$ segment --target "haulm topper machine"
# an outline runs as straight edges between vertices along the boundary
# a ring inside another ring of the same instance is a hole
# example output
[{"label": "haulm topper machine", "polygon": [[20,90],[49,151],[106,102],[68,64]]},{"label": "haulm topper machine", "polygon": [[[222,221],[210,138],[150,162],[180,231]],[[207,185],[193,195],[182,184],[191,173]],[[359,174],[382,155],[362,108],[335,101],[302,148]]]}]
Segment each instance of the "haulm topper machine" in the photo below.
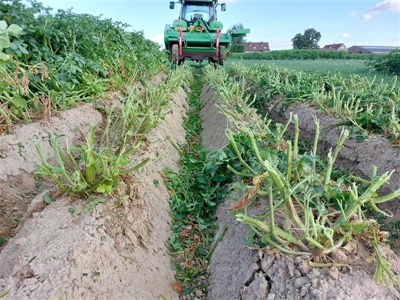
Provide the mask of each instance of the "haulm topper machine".
[{"label": "haulm topper machine", "polygon": [[181,9],[178,19],[174,20],[172,25],[168,24],[165,26],[164,37],[165,48],[171,52],[171,62],[175,65],[180,64],[187,58],[197,61],[202,61],[207,58],[209,62],[223,65],[229,51],[233,37],[243,37],[250,32],[249,29],[230,29],[223,33],[223,23],[217,19],[217,9],[219,5],[222,11],[226,11],[226,3],[218,3],[218,0],[180,0],[177,2],[170,2],[170,9],[175,9],[175,3],[181,3]]}]

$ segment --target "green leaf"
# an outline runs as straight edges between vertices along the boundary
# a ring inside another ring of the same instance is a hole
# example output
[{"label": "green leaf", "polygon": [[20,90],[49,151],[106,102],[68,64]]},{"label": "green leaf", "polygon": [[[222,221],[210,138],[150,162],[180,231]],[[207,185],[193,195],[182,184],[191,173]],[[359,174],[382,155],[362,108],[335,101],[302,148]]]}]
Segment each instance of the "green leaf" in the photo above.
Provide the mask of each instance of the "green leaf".
[{"label": "green leaf", "polygon": [[113,193],[113,189],[112,185],[107,185],[106,190],[107,193],[112,194]]},{"label": "green leaf", "polygon": [[45,203],[49,205],[54,202],[53,198],[52,200],[51,197],[46,194],[47,195],[44,195],[43,199]]},{"label": "green leaf", "polygon": [[67,209],[69,210],[68,211],[71,215],[72,217],[74,215],[75,211],[75,209],[71,207]]},{"label": "green leaf", "polygon": [[324,190],[319,186],[318,185],[314,185],[313,188],[313,189],[316,195],[317,194],[322,195],[324,194]]},{"label": "green leaf", "polygon": [[102,184],[98,186],[96,190],[98,193],[105,193],[107,190],[107,184]]},{"label": "green leaf", "polygon": [[198,224],[200,230],[203,230],[209,227],[209,225],[203,224]]},{"label": "green leaf", "polygon": [[24,54],[28,54],[28,52],[26,48],[22,46],[19,46],[19,50]]},{"label": "green leaf", "polygon": [[2,48],[6,48],[10,47],[10,43],[11,45],[9,38],[4,36],[0,36],[0,47]]},{"label": "green leaf", "polygon": [[19,35],[22,31],[23,29],[19,26],[15,24],[11,24],[8,28],[8,32],[12,34],[13,35]]},{"label": "green leaf", "polygon": [[206,181],[204,175],[199,175],[197,179],[199,183],[204,184],[206,184]]},{"label": "green leaf", "polygon": [[60,173],[64,170],[60,167],[56,167],[52,169],[51,168],[51,173]]},{"label": "green leaf", "polygon": [[269,151],[264,150],[260,150],[262,151],[259,151],[260,157],[263,159],[267,159],[268,155],[269,155]]},{"label": "green leaf", "polygon": [[97,198],[91,201],[88,201],[85,207],[82,211],[78,213],[78,215],[82,215],[90,211],[97,205],[105,202],[105,199],[103,198]]},{"label": "green leaf", "polygon": [[14,105],[19,108],[27,108],[27,104],[25,100],[21,97],[17,95],[14,95],[13,102]]},{"label": "green leaf", "polygon": [[206,256],[208,253],[206,249],[201,245],[197,248],[197,253],[202,256]]},{"label": "green leaf", "polygon": [[1,22],[0,20],[0,30],[6,31],[5,30],[7,29],[7,25],[6,21],[2,20]]},{"label": "green leaf", "polygon": [[0,298],[1,298],[7,295],[9,291],[7,290],[2,290],[4,291],[0,291]]},{"label": "green leaf", "polygon": [[1,246],[6,243],[7,240],[6,237],[0,236],[0,246]]},{"label": "green leaf", "polygon": [[189,295],[192,291],[194,289],[189,288],[185,288],[185,290],[184,288],[181,294],[182,295]]},{"label": "green leaf", "polygon": [[0,60],[7,61],[8,59],[8,57],[5,53],[1,52],[0,53]]}]

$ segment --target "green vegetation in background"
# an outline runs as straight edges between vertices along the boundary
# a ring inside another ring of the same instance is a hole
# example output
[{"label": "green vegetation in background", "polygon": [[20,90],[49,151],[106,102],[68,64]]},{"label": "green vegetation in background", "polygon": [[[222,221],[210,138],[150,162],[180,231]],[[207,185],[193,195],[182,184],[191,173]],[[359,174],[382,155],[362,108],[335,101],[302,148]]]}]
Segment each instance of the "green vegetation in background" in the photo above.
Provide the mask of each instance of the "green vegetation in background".
[{"label": "green vegetation in background", "polygon": [[231,52],[234,53],[244,53],[245,51],[245,44],[234,44],[232,45],[231,46]]},{"label": "green vegetation in background", "polygon": [[[355,60],[351,59],[347,60],[337,59],[327,59],[305,60],[266,60],[264,61],[248,59],[244,60],[229,58],[227,62],[228,66],[232,64],[237,64],[241,63],[248,67],[261,64],[262,63],[264,64],[297,71],[310,72],[310,73],[315,72],[322,74],[329,74],[333,76],[336,73],[340,73],[341,77],[348,78],[355,75],[366,77],[370,80],[375,80],[375,82],[392,82],[395,76],[377,72],[370,67],[364,60]],[[398,81],[397,85],[400,89],[400,81]]]},{"label": "green vegetation in background", "polygon": [[379,133],[386,136],[389,140],[396,141],[400,134],[399,116],[400,90],[397,86],[397,77],[391,82],[380,82],[356,75],[351,75],[347,79],[337,74],[320,74],[316,72],[300,72],[264,64],[255,65],[250,68],[240,65],[232,64],[230,68],[233,76],[245,76],[251,83],[252,88],[250,92],[256,96],[254,104],[262,113],[266,106],[272,106],[280,104],[283,110],[293,102],[302,102],[309,103],[326,113],[339,118],[338,125],[347,125],[353,128],[352,132],[357,136],[366,136],[368,132]]},{"label": "green vegetation in background", "polygon": [[313,28],[309,28],[304,31],[304,34],[299,34],[301,33],[296,34],[294,38],[292,38],[291,42],[292,40],[293,49],[318,49],[319,47],[318,43],[321,37],[321,33],[315,29]]},{"label": "green vegetation in background", "polygon": [[[387,55],[383,54],[352,54],[345,51],[335,51],[313,50],[275,50],[277,51],[265,52],[239,53],[232,53],[231,58],[247,60],[265,60],[263,61],[271,60],[275,61],[290,60],[320,60],[324,59],[341,60],[361,60],[366,61],[366,65],[370,67],[381,74],[396,75],[400,75],[400,57],[399,50],[392,50],[390,54]],[[329,65],[327,69],[330,70]]]},{"label": "green vegetation in background", "polygon": [[259,60],[302,60],[325,59],[349,59],[370,60],[370,59],[382,57],[380,54],[351,54],[345,51],[336,51],[314,50],[274,50],[276,51],[264,52],[256,52],[240,54],[232,54],[231,57],[235,58]]},{"label": "green vegetation in background", "polygon": [[2,116],[9,125],[22,119],[29,120],[28,110],[37,114],[43,112],[43,105],[38,99],[47,99],[53,109],[66,109],[81,101],[89,101],[97,95],[102,95],[107,91],[119,89],[127,83],[146,78],[166,69],[168,59],[165,53],[159,51],[158,45],[145,39],[142,32],[127,32],[128,25],[108,19],[103,19],[86,14],[77,14],[69,10],[59,10],[52,14],[50,9],[33,0],[28,1],[6,0],[0,6],[0,18],[6,21],[8,25],[13,24],[20,26],[23,30],[18,36],[13,36],[12,46],[4,50],[11,58],[6,62],[7,72],[0,77],[0,96],[4,99],[1,105]]},{"label": "green vegetation in background", "polygon": [[383,55],[374,59],[369,62],[369,65],[373,67],[376,71],[394,75],[396,75],[400,76],[400,51],[398,50],[393,50],[387,55]]}]

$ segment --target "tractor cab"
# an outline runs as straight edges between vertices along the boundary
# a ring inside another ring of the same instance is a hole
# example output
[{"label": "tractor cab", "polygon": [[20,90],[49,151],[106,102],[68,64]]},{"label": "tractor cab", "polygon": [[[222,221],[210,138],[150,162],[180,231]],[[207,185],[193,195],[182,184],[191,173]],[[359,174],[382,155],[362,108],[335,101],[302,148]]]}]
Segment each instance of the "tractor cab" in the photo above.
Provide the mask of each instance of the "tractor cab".
[{"label": "tractor cab", "polygon": [[[186,21],[189,26],[194,24],[198,20],[200,19],[208,23],[217,20],[217,11],[218,1],[208,1],[190,0],[188,1],[178,1],[182,4],[180,12],[179,19]],[[221,10],[223,11],[227,10],[225,4],[221,4]],[[170,8],[174,10],[174,2],[170,2]]]},{"label": "tractor cab", "polygon": [[183,5],[182,6],[181,11],[180,18],[187,21],[189,24],[195,22],[199,19],[201,19],[206,22],[216,19],[216,11],[215,6],[212,5],[212,3],[201,3],[203,4],[191,3],[190,2]]},{"label": "tractor cab", "polygon": [[226,3],[221,3],[217,0],[177,0],[176,2],[170,1],[170,9],[175,9],[175,3],[179,3],[181,6],[179,17],[172,22],[172,25],[166,24],[164,32],[164,38],[165,48],[170,51],[172,65],[177,65],[182,63],[186,58],[199,62],[206,59],[210,62],[222,65],[226,59],[233,36],[245,36],[249,31],[248,29],[234,30],[229,29],[226,33],[222,32],[223,28],[222,22],[217,19],[217,8],[220,6],[221,11],[226,11]]}]

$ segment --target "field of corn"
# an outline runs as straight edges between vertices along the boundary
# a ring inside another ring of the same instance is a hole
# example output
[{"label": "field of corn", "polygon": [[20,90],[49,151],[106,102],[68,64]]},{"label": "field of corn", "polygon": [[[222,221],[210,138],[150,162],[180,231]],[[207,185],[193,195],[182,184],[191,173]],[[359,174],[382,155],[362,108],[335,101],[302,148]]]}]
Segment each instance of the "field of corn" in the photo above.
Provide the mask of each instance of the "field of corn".
[{"label": "field of corn", "polygon": [[[279,291],[274,281],[297,287],[285,292],[299,299],[315,294],[310,274],[318,272],[320,281],[326,276],[336,278],[329,288],[346,290],[342,278],[362,286],[367,279],[372,294],[346,295],[358,299],[380,295],[382,300],[400,298],[399,261],[389,246],[399,253],[400,221],[400,153],[400,91],[396,76],[376,72],[366,66],[362,60],[333,59],[285,64],[283,59],[254,64],[236,59],[229,60],[226,67],[184,65],[170,71],[169,55],[138,32],[126,32],[127,24],[61,10],[53,15],[38,2],[11,0],[0,4],[0,266],[0,299],[53,297],[76,298],[116,297],[130,299],[222,299],[212,285],[217,274],[232,274],[230,267],[238,266],[239,256],[223,264],[227,269],[215,270],[216,253],[235,252],[224,246],[234,227],[243,225],[247,233],[239,236],[235,248],[246,249],[261,262],[273,256],[276,261],[299,259],[307,265],[307,272],[301,270],[302,276],[291,274],[286,282],[266,269],[252,273],[238,285],[228,280],[218,284],[227,299],[249,299],[260,292],[264,298]],[[215,108],[225,123],[217,129],[224,135],[223,144],[210,150],[204,146],[201,133],[209,124],[204,124],[204,99],[199,95],[213,92],[219,101]],[[376,149],[390,149],[390,154],[379,152],[367,165],[367,173],[358,172],[356,167],[343,164],[342,152],[369,143]],[[217,222],[217,209],[224,202],[229,204],[229,222],[225,225]],[[303,134],[302,115],[309,118],[306,138]],[[258,280],[265,285],[256,292],[248,287]],[[327,288],[319,299],[329,298],[331,291]],[[326,136],[331,130],[337,133],[330,142]],[[310,269],[337,272],[338,276]],[[348,268],[358,269],[349,276]],[[337,253],[346,253],[346,261]]]}]

